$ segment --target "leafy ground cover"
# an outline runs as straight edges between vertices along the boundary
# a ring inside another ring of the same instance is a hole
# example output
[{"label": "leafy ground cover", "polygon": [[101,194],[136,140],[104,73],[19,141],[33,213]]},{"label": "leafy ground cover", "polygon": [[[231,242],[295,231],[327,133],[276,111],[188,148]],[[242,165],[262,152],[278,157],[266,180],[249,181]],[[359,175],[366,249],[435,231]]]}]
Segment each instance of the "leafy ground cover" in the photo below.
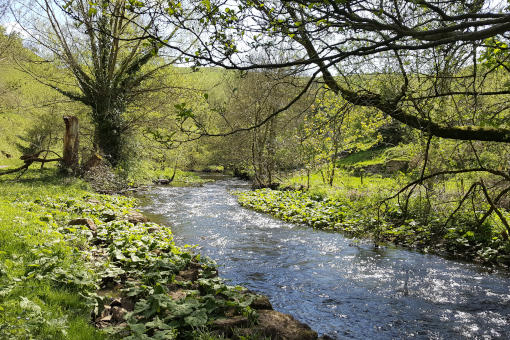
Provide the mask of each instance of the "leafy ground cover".
[{"label": "leafy ground cover", "polygon": [[[52,207],[41,204],[51,197],[52,205],[57,200],[82,196],[86,194],[86,186],[78,181],[56,180],[52,173],[46,171],[37,174],[33,173],[27,175],[26,179],[16,182],[2,180],[0,184],[0,337],[4,339],[101,339],[106,338],[88,322],[90,310],[90,300],[84,295],[94,290],[97,278],[77,248],[65,242],[64,235],[57,230],[60,223],[76,214],[62,211],[59,206]],[[61,282],[69,272],[70,284]]]},{"label": "leafy ground cover", "polygon": [[[54,169],[41,172],[29,172],[22,180],[14,181],[7,179],[0,181],[0,339],[108,339],[112,338],[139,339],[222,339],[221,320],[236,318],[248,327],[256,322],[257,314],[254,306],[261,297],[250,293],[240,287],[227,286],[218,276],[214,262],[174,245],[170,228],[141,220],[139,214],[133,213],[134,200],[124,197],[89,193],[87,184],[79,180],[59,177]],[[257,337],[245,334],[246,339]]]},{"label": "leafy ground cover", "polygon": [[[343,172],[339,179],[342,184],[335,187],[320,185],[318,177],[312,180],[313,185],[310,191],[292,190],[276,190],[264,189],[236,193],[240,204],[246,207],[269,214],[286,221],[305,224],[314,228],[345,233],[347,236],[373,239],[378,244],[391,243],[427,252],[440,254],[450,257],[460,258],[504,266],[510,266],[510,242],[500,227],[489,223],[477,225],[467,219],[463,220],[461,214],[446,225],[444,219],[439,214],[433,218],[428,218],[425,222],[420,214],[413,214],[412,210],[405,215],[396,202],[390,201],[380,204],[383,200],[400,181],[393,179],[384,179],[377,176],[365,178],[364,184]],[[289,183],[299,183],[303,178],[293,178]]]}]

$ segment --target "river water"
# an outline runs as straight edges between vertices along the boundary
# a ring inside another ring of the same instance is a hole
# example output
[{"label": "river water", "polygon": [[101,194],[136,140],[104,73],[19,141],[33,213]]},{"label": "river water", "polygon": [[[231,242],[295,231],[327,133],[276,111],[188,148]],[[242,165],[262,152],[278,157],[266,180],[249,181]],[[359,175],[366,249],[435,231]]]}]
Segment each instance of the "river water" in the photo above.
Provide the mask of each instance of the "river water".
[{"label": "river water", "polygon": [[158,187],[145,194],[142,210],[155,221],[171,226],[178,245],[195,244],[197,252],[208,256],[218,262],[220,275],[232,284],[238,284],[268,296],[276,310],[293,315],[297,319],[309,325],[321,335],[325,334],[338,339],[510,339],[510,275],[503,273],[489,273],[480,266],[447,260],[439,257],[395,248],[374,249],[371,245],[358,244],[343,236],[283,222],[239,206],[230,190],[249,190],[248,183],[233,179],[224,179],[199,187]]}]

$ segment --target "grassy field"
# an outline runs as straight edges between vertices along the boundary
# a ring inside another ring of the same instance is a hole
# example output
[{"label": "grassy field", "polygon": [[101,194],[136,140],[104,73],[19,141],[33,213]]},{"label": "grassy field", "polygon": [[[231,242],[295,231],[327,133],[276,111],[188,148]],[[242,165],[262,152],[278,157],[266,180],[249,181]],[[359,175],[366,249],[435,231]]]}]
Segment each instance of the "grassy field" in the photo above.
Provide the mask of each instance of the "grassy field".
[{"label": "grassy field", "polygon": [[[336,174],[333,187],[324,183],[322,176],[319,171],[310,175],[310,191],[317,194],[322,195],[334,196],[351,190],[353,195],[370,195],[379,197],[389,193],[407,180],[405,176],[395,177],[384,177],[380,175],[365,176],[361,177],[344,170],[338,170]],[[302,170],[286,178],[282,183],[282,187],[291,187],[298,186],[307,187],[307,177]]]},{"label": "grassy field", "polygon": [[[63,236],[57,229],[70,216],[56,207],[52,208],[41,204],[50,200],[75,200],[88,194],[86,184],[81,181],[55,177],[55,169],[39,172],[31,172],[21,181],[12,182],[8,179],[0,179],[0,287],[0,337],[6,339],[107,339],[90,324],[90,310],[89,301],[82,293],[89,291],[97,279],[76,248],[66,243]],[[64,284],[62,275],[57,277],[57,268],[71,280],[82,281],[75,284]]]}]

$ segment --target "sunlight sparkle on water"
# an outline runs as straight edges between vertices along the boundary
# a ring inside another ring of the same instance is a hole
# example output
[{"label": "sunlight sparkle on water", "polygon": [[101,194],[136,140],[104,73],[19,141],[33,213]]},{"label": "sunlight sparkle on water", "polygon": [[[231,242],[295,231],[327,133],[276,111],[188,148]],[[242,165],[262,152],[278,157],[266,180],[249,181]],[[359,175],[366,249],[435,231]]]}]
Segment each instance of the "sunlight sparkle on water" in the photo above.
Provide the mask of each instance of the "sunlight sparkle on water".
[{"label": "sunlight sparkle on water", "polygon": [[207,184],[198,188],[157,188],[150,194],[152,201],[144,210],[149,213],[157,214],[164,224],[171,225],[177,244],[198,244],[201,253],[214,259],[220,266],[220,275],[234,284],[242,284],[269,297],[275,309],[290,314],[319,332],[340,339],[397,339],[404,338],[427,339],[480,339],[503,338],[510,333],[510,277],[505,274],[488,274],[477,266],[447,260],[434,256],[393,248],[374,249],[370,244],[352,245],[352,241],[339,234],[323,232],[279,221],[271,217],[240,207],[233,196],[228,193],[230,189],[249,188],[243,181],[225,180]]}]

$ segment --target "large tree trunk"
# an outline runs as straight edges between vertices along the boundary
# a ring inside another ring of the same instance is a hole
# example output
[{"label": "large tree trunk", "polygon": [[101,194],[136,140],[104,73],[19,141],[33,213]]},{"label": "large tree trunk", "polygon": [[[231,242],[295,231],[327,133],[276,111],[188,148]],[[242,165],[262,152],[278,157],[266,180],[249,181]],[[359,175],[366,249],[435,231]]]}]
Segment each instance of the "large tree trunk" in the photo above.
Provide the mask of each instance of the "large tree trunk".
[{"label": "large tree trunk", "polygon": [[74,173],[76,172],[79,166],[79,156],[78,152],[79,146],[79,125],[78,118],[74,116],[64,116],[65,128],[64,140],[63,155],[62,164],[65,169]]},{"label": "large tree trunk", "polygon": [[106,158],[113,166],[117,165],[121,159],[122,143],[122,137],[118,127],[114,126],[110,124],[103,124],[101,125],[97,125],[95,129],[95,143],[99,148],[101,152]]},{"label": "large tree trunk", "polygon": [[94,141],[100,151],[113,166],[116,166],[122,158],[123,144],[122,118],[120,112],[117,110],[97,109],[93,116],[95,125],[95,132]]}]

